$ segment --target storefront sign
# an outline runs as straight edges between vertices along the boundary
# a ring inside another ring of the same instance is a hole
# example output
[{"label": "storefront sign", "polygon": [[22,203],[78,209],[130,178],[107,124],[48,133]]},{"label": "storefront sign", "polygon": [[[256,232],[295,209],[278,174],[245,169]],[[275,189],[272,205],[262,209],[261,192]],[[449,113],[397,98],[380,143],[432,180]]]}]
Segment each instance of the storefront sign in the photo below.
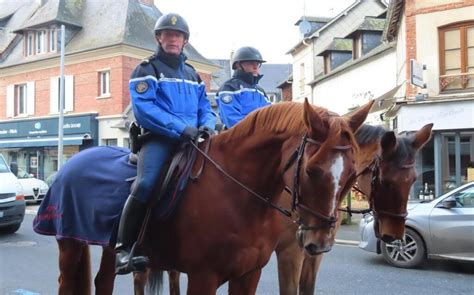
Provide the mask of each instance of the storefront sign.
[{"label": "storefront sign", "polygon": [[[58,134],[58,118],[48,118],[46,119],[14,121],[0,123],[0,138],[15,138],[19,137],[24,138],[50,136],[54,136]],[[81,116],[64,117],[64,134],[81,134],[93,132],[97,124],[96,115],[85,115]]]}]

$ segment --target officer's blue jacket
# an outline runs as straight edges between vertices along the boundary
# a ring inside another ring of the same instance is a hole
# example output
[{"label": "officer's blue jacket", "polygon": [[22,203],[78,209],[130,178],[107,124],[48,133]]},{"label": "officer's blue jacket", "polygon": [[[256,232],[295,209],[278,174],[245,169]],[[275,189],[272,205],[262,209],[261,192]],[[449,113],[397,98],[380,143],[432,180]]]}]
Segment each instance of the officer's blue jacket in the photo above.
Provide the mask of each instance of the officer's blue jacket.
[{"label": "officer's blue jacket", "polygon": [[270,104],[263,89],[257,85],[258,81],[264,76],[260,75],[256,77],[250,73],[247,73],[241,70],[236,70],[233,75],[233,77],[224,83],[224,84],[218,92],[216,99],[219,109],[220,118],[227,128],[230,128],[239,122],[251,112],[259,108],[266,106]]},{"label": "officer's blue jacket", "polygon": [[133,111],[138,124],[154,133],[177,139],[182,133],[186,126],[198,127],[205,126],[215,129],[216,115],[212,112],[209,100],[206,95],[205,85],[192,67],[185,63],[186,58],[183,53],[179,56],[171,55],[158,48],[156,53],[136,67],[131,76],[129,84]]}]

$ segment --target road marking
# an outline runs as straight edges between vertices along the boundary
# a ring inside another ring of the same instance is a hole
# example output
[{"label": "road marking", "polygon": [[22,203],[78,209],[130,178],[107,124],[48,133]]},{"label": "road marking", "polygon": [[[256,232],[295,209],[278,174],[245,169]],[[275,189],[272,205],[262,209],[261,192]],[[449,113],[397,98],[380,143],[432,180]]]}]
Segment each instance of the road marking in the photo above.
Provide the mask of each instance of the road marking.
[{"label": "road marking", "polygon": [[41,295],[41,293],[34,292],[27,290],[21,289],[17,289],[13,292],[15,293],[25,295]]}]

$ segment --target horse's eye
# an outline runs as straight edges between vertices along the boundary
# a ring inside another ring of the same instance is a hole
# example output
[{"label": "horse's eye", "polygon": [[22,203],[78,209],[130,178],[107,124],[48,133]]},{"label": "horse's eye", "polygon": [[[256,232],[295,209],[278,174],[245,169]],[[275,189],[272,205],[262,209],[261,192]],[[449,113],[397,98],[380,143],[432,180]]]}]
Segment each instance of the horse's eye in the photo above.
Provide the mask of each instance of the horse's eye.
[{"label": "horse's eye", "polygon": [[317,166],[313,166],[315,167],[307,167],[306,172],[307,173],[309,177],[317,177],[322,175],[323,174],[323,170]]}]

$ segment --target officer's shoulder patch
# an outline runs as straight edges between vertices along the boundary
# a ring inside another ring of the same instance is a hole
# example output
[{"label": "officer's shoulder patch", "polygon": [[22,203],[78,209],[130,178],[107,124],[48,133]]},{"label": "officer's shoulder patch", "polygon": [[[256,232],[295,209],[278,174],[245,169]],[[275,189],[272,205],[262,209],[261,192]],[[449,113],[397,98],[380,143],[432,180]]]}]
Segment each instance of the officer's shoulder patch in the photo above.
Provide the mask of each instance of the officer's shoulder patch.
[{"label": "officer's shoulder patch", "polygon": [[225,94],[225,95],[221,97],[221,101],[224,103],[228,104],[228,103],[232,102],[232,98],[233,99],[231,95],[227,94]]},{"label": "officer's shoulder patch", "polygon": [[147,82],[145,81],[141,81],[137,83],[135,87],[135,91],[140,94],[145,92],[147,91],[149,87]]}]

